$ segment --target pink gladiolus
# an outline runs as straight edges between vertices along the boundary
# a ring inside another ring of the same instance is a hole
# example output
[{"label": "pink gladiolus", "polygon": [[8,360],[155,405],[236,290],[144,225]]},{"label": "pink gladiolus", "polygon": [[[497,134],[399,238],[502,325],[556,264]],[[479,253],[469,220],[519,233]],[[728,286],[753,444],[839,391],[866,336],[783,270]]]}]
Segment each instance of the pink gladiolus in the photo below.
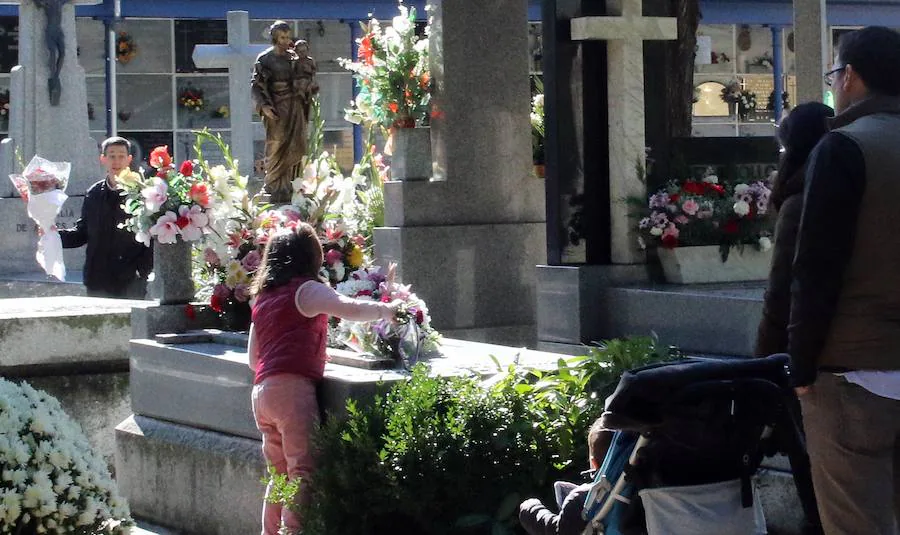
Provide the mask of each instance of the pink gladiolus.
[{"label": "pink gladiolus", "polygon": [[143,189],[141,193],[145,200],[145,203],[149,211],[154,212],[160,209],[165,204],[168,199],[168,184],[163,180],[159,178],[153,178],[153,185]]},{"label": "pink gladiolus", "polygon": [[202,239],[204,230],[209,226],[209,219],[202,209],[199,205],[195,205],[189,206],[183,205],[179,207],[179,217],[182,221],[187,220],[187,224],[181,228],[181,234],[186,241],[194,241]]},{"label": "pink gladiolus", "polygon": [[178,217],[173,211],[168,211],[158,219],[156,224],[149,229],[150,236],[156,236],[159,243],[166,244],[175,243],[179,233],[179,229],[177,223]]}]

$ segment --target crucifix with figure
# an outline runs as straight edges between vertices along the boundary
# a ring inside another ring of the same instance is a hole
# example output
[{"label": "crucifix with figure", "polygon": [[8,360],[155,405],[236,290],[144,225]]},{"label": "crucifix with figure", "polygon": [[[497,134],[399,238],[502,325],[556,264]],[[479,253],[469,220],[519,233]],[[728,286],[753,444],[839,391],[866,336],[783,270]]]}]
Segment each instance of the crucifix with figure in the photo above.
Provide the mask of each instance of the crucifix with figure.
[{"label": "crucifix with figure", "polygon": [[197,68],[229,68],[229,100],[231,131],[231,149],[234,157],[238,159],[239,170],[242,175],[252,175],[254,170],[254,155],[253,144],[255,139],[264,138],[261,132],[261,126],[252,122],[253,106],[249,81],[257,56],[269,47],[264,44],[250,44],[249,15],[247,11],[229,11],[227,15],[228,44],[200,44],[195,47],[192,58]]},{"label": "crucifix with figure", "polygon": [[639,164],[643,165],[646,156],[645,139],[644,68],[643,42],[649,40],[674,40],[678,37],[676,19],[669,17],[643,17],[642,0],[607,0],[607,16],[576,17],[571,20],[571,37],[573,41],[607,40],[607,76],[608,98],[610,223],[611,261],[615,264],[640,263],[641,257],[626,199],[631,196],[642,196],[646,194],[645,187],[637,170]]}]

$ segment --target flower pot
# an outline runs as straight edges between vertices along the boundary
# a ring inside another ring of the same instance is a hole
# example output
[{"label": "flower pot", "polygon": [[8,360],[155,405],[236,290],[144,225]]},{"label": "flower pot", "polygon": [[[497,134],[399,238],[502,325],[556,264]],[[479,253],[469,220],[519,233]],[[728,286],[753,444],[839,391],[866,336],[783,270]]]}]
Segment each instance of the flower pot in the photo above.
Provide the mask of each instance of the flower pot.
[{"label": "flower pot", "polygon": [[391,129],[392,143],[392,152],[390,171],[390,180],[422,180],[432,178],[432,161],[430,127],[416,127],[414,128],[395,128]]},{"label": "flower pot", "polygon": [[251,308],[248,302],[239,302],[230,300],[226,302],[223,311],[219,314],[222,324],[223,330],[230,331],[248,331],[251,321]]},{"label": "flower pot", "polygon": [[670,249],[666,248],[658,248],[658,254],[666,280],[671,283],[684,284],[764,280],[768,278],[771,261],[771,250],[761,251],[751,246],[746,246],[742,249],[733,246],[726,262],[722,262],[719,246],[678,247]]},{"label": "flower pot", "polygon": [[545,165],[543,164],[536,164],[535,166],[534,164],[534,169],[535,175],[539,178],[545,178]]},{"label": "flower pot", "polygon": [[160,304],[187,304],[193,299],[195,291],[192,273],[192,244],[184,241],[179,236],[174,244],[153,243],[153,279],[148,286],[150,299],[159,299]]}]

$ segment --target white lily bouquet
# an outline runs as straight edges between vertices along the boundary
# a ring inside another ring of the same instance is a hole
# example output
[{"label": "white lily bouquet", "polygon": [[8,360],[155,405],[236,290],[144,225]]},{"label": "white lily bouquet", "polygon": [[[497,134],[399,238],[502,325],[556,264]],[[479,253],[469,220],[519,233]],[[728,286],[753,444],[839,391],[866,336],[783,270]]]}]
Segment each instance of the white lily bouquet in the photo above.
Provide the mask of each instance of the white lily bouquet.
[{"label": "white lily bouquet", "polygon": [[104,534],[127,534],[132,523],[126,501],[120,497],[103,459],[93,452],[81,429],[63,410],[55,398],[24,383],[19,385],[0,378],[0,534],[68,533],[89,535]]},{"label": "white lily bouquet", "polygon": [[34,156],[21,175],[15,174],[9,177],[27,206],[28,214],[42,230],[38,243],[36,257],[37,261],[47,274],[64,281],[66,273],[63,257],[63,250],[61,240],[55,226],[55,221],[67,197],[65,191],[72,165],[67,162],[51,162],[38,156]]}]

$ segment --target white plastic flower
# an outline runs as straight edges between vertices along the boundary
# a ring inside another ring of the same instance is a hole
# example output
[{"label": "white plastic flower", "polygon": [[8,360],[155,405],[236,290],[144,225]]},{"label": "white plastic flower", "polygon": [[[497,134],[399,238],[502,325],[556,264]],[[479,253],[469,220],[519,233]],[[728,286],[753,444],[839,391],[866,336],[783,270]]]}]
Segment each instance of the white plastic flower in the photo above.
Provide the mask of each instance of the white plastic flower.
[{"label": "white plastic flower", "polygon": [[750,212],[750,204],[744,201],[739,201],[733,204],[733,209],[736,214],[741,217],[747,216]]},{"label": "white plastic flower", "polygon": [[758,241],[760,247],[762,251],[767,251],[771,249],[772,247],[772,243],[769,237],[760,237]]}]

